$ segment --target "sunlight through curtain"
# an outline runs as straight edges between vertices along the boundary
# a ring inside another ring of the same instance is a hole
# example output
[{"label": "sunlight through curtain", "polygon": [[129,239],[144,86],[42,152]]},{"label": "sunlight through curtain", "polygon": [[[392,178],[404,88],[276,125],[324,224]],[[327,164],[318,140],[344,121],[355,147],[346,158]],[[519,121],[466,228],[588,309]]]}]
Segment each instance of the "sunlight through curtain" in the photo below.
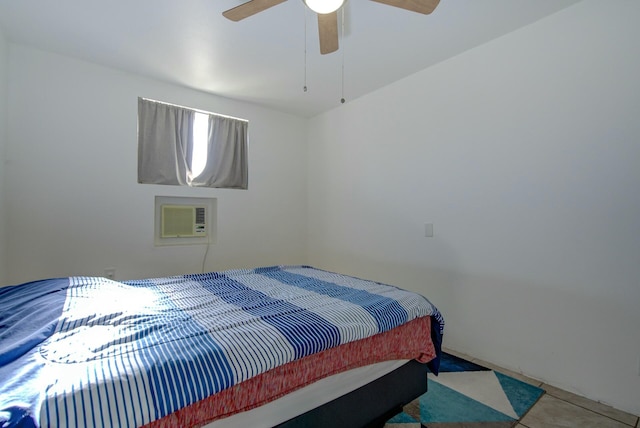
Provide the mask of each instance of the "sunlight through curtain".
[{"label": "sunlight through curtain", "polygon": [[[207,133],[193,132],[197,125],[196,116],[203,116],[202,112],[170,104],[139,98],[138,103],[138,183],[177,185],[196,187],[205,187],[247,189],[248,183],[247,140],[248,122],[244,120],[208,113]],[[194,166],[202,171],[193,173]]]}]

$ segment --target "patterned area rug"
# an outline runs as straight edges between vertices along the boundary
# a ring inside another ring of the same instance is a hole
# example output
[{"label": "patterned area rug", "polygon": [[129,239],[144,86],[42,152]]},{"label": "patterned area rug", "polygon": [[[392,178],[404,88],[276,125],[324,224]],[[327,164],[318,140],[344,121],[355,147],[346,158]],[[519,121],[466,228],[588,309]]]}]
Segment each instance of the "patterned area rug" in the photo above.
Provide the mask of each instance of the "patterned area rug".
[{"label": "patterned area rug", "polygon": [[403,411],[388,421],[384,428],[505,428],[514,426],[521,417],[534,405],[544,392],[542,389],[511,377],[446,353],[442,357],[441,373],[437,376],[428,375],[428,392],[404,407]]}]

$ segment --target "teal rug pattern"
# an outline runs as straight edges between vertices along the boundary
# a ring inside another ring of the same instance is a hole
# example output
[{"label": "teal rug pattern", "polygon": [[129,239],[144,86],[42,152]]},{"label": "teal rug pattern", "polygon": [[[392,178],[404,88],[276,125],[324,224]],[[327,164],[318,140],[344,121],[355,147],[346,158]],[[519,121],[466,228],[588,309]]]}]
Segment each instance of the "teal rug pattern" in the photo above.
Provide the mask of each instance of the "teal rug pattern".
[{"label": "teal rug pattern", "polygon": [[542,389],[501,373],[449,354],[444,353],[442,359],[440,376],[428,376],[428,392],[405,406],[402,412],[391,419],[386,424],[384,428],[505,428],[514,426],[538,400],[545,393]]}]

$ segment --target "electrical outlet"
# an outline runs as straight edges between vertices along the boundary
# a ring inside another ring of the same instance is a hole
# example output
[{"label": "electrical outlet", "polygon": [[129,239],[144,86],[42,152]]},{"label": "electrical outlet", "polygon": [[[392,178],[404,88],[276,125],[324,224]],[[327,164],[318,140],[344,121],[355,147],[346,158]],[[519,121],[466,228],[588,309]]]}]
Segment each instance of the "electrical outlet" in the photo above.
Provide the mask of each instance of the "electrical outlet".
[{"label": "electrical outlet", "polygon": [[434,236],[433,227],[433,223],[425,223],[425,237],[432,237]]},{"label": "electrical outlet", "polygon": [[107,278],[112,280],[115,279],[116,268],[106,268],[104,271],[104,276]]}]

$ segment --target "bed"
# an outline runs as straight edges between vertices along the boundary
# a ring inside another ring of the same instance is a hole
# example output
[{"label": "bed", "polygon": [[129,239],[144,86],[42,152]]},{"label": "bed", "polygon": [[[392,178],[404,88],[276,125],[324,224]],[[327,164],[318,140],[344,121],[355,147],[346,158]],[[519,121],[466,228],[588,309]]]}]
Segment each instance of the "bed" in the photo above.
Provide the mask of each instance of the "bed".
[{"label": "bed", "polygon": [[[0,288],[0,427],[180,427],[279,426],[283,428],[321,426],[379,426],[405,403],[426,391],[426,371],[437,374],[444,321],[439,311],[423,296],[392,286],[304,266],[277,266],[118,282],[98,277],[76,277],[49,279]],[[346,385],[335,387],[341,379]]]}]

